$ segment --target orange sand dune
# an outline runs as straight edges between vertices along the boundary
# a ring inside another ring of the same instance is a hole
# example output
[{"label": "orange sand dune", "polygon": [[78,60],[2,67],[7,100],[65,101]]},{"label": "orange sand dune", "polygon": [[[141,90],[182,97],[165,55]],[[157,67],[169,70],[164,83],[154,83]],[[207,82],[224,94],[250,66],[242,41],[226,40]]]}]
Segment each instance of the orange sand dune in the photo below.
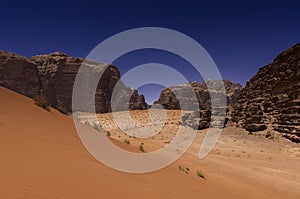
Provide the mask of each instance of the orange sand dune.
[{"label": "orange sand dune", "polygon": [[[284,198],[293,199],[300,198],[299,155],[299,145],[281,141],[267,140],[243,134],[236,129],[226,128],[218,144],[210,156],[203,160],[198,159],[196,155],[205,133],[199,133],[195,142],[184,156],[172,165],[160,171],[147,174],[129,174],[116,171],[105,166],[94,159],[81,144],[73,124],[72,118],[61,114],[55,110],[48,112],[34,105],[32,100],[8,90],[0,87],[0,198],[7,199],[13,198],[62,199],[122,198],[126,199],[141,198],[146,199],[161,198],[168,199],[181,198],[186,199],[201,198],[244,199],[259,198],[263,199],[272,198]],[[132,151],[138,151],[134,145],[128,145],[114,140],[114,144]],[[200,179],[196,174],[197,169],[201,169],[207,180]],[[186,174],[178,169],[179,165],[190,168],[190,173]]]}]

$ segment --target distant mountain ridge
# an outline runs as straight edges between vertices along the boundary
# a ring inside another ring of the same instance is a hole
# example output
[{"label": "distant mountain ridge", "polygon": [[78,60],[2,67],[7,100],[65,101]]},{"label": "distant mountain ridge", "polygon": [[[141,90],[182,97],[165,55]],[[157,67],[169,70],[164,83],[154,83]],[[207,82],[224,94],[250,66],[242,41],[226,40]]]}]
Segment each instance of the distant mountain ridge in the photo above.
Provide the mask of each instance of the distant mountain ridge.
[{"label": "distant mountain ridge", "polygon": [[[184,85],[173,86],[162,90],[158,100],[152,106],[160,105],[167,109],[195,110],[194,107],[199,107],[198,114],[190,114],[183,117],[183,124],[187,124],[193,128],[202,129],[208,128],[211,121],[211,101],[208,86],[212,88],[211,91],[215,96],[222,94],[218,91],[221,81],[225,88],[227,105],[225,125],[228,124],[244,128],[250,132],[258,132],[262,131],[267,132],[266,137],[282,136],[294,142],[300,142],[300,42],[294,46],[278,55],[273,62],[263,67],[249,80],[244,89],[240,84],[225,80],[194,82]],[[0,85],[24,95],[31,97],[38,95],[44,95],[53,107],[64,106],[68,111],[72,111],[72,91],[74,82],[78,69],[84,60],[81,58],[70,57],[63,53],[57,52],[46,55],[40,55],[29,58],[26,58],[16,54],[0,51]],[[107,68],[104,72],[99,82],[96,93],[95,100],[97,113],[102,113],[111,112],[111,96],[114,88],[120,77],[120,73],[117,67],[113,65],[88,61],[88,64],[94,67]],[[149,108],[143,95],[139,95],[137,91],[130,88],[121,83],[118,88],[119,93],[116,100],[120,106],[120,111],[127,107],[132,110],[141,110]],[[197,100],[191,100],[191,87],[194,94]],[[180,107],[180,101],[185,102],[185,107]],[[130,99],[129,103],[123,100],[129,97]],[[174,95],[175,91],[179,96]],[[199,114],[200,118],[196,118]]]}]

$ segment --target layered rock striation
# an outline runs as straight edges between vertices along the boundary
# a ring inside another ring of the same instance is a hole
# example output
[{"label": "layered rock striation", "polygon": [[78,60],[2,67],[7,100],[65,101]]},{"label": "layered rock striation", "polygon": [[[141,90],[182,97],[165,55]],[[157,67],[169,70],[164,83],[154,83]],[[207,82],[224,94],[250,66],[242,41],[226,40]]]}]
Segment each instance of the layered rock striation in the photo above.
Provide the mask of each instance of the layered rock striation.
[{"label": "layered rock striation", "polygon": [[238,98],[234,111],[232,119],[237,125],[243,127],[248,131],[253,132],[265,130],[278,132],[287,138],[293,141],[300,142],[300,42],[298,44],[277,56],[272,63],[259,69],[256,75],[249,80]]}]

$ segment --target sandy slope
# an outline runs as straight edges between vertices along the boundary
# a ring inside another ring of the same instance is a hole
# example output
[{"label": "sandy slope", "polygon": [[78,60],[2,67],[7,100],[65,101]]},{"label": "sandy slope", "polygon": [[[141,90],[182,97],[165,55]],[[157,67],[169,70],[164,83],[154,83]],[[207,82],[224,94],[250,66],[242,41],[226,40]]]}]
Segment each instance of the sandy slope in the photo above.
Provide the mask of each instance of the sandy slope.
[{"label": "sandy slope", "polygon": [[[203,160],[199,160],[196,156],[205,132],[200,132],[191,148],[182,158],[172,165],[160,171],[148,174],[126,174],[108,168],[95,160],[83,147],[74,128],[72,118],[62,115],[54,110],[48,112],[33,105],[32,100],[0,87],[0,198],[37,198],[41,199],[48,198],[131,198],[173,198],[182,198],[186,199],[199,198],[263,198],[282,198],[295,199],[300,197],[300,166],[299,145],[289,143],[285,141],[269,140],[247,135],[236,129],[226,128],[217,146],[209,157]],[[138,152],[137,146],[133,138],[128,138],[133,140],[129,146],[122,142],[114,141],[119,146],[128,150]],[[186,174],[178,170],[179,165],[190,168],[190,173]],[[200,179],[195,173],[200,168],[207,180]],[[154,148],[155,143],[145,140],[145,148]],[[118,139],[118,133],[116,129],[114,134]]]}]

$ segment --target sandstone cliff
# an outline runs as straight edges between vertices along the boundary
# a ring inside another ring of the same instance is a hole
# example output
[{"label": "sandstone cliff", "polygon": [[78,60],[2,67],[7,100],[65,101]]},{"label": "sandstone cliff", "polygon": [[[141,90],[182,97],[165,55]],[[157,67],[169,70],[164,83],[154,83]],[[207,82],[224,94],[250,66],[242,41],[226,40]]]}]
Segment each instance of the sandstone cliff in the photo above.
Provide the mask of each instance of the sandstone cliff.
[{"label": "sandstone cliff", "polygon": [[266,130],[270,132],[275,131],[280,133],[285,137],[296,142],[300,142],[300,42],[298,44],[277,56],[272,63],[259,69],[256,75],[249,80],[238,99],[233,116],[233,121],[237,123],[237,125],[243,127],[247,130],[252,132]]},{"label": "sandstone cliff", "polygon": [[[221,80],[211,81],[207,80],[207,81],[198,83],[196,82],[192,82],[188,85],[184,85],[174,86],[167,88],[162,91],[158,100],[153,104],[158,104],[162,105],[165,109],[173,109],[190,110],[195,112],[183,116],[182,121],[184,125],[187,125],[195,129],[203,129],[208,128],[210,124],[216,127],[224,127],[223,121],[227,122],[228,118],[225,119],[226,115],[225,114],[226,110],[230,116],[231,113],[232,105],[236,103],[237,97],[242,89],[241,85],[237,83],[233,83],[228,80]],[[211,95],[214,99],[215,106],[217,104],[223,104],[218,101],[225,99],[227,107],[224,107],[219,110],[215,108],[213,116],[215,121],[211,121],[212,112],[211,109]],[[223,83],[225,91],[226,96],[222,96],[222,83]],[[180,107],[180,102],[183,102],[184,107]],[[209,93],[208,87],[211,88]],[[196,95],[196,97],[192,96]]]},{"label": "sandstone cliff", "polygon": [[[72,107],[72,91],[76,75],[83,60],[82,58],[78,58],[70,57],[63,53],[57,52],[45,55],[39,55],[28,59],[18,55],[11,53],[0,51],[0,86],[5,87],[27,96],[32,97],[39,95],[44,95],[52,107],[64,106],[70,113]],[[120,78],[120,73],[116,66],[103,64],[91,61],[87,62],[94,67],[107,68],[104,72],[99,82],[96,93],[95,100],[96,111],[100,113],[110,112],[111,110],[110,103],[113,90],[116,83]],[[131,95],[130,102],[126,102],[119,100],[122,109],[129,106],[132,109],[146,109],[147,105],[142,95],[138,95],[137,91],[135,91],[122,84],[120,91],[123,94],[118,96],[123,99],[125,95]]]},{"label": "sandstone cliff", "polygon": [[[188,85],[184,85],[174,86],[167,88],[162,91],[158,100],[153,104],[161,104],[164,108],[169,109],[195,110],[193,109],[198,104],[200,109],[210,109],[211,103],[210,97],[210,93],[207,85],[213,89],[211,90],[212,94],[219,92],[220,88],[220,84],[219,84],[221,80],[215,81],[211,81],[207,80],[199,83],[197,82],[192,82]],[[236,103],[237,97],[242,89],[241,85],[237,83],[233,83],[228,80],[223,80],[226,96],[228,106]],[[185,101],[191,106],[181,107],[179,101]],[[196,100],[191,100],[191,95],[196,95],[197,99]],[[191,87],[192,87],[195,94],[189,92]],[[176,92],[177,95],[173,94]]]},{"label": "sandstone cliff", "polygon": [[31,97],[38,94],[40,90],[38,72],[36,67],[34,63],[27,59],[23,57],[13,53],[3,52],[5,51],[0,51],[0,85],[24,95]]}]

